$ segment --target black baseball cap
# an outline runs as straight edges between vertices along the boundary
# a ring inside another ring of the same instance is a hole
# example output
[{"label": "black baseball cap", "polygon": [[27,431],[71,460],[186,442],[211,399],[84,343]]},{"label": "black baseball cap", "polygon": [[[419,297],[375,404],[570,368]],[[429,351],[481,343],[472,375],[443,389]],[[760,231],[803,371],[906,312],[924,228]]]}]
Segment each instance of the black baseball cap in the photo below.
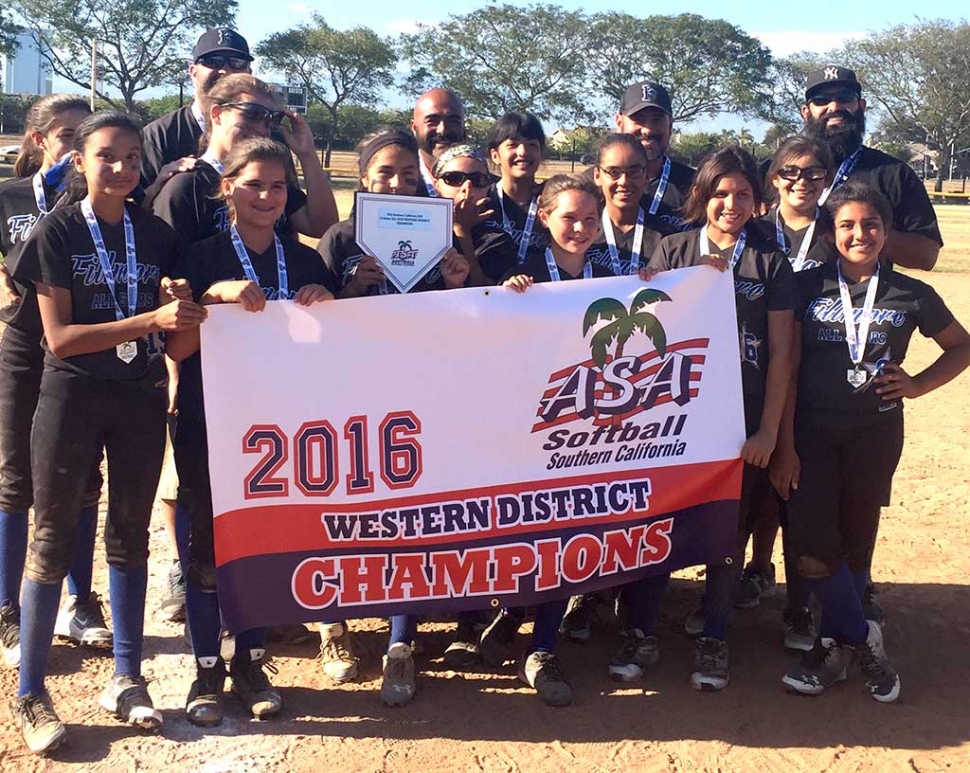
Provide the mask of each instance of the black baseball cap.
[{"label": "black baseball cap", "polygon": [[836,65],[826,65],[810,73],[807,80],[805,97],[807,102],[818,89],[825,86],[834,85],[847,86],[854,90],[861,97],[861,87],[853,70]]},{"label": "black baseball cap", "polygon": [[621,101],[619,111],[621,115],[629,116],[647,107],[655,107],[672,116],[671,100],[667,90],[658,83],[651,81],[641,81],[630,86],[624,91]]},{"label": "black baseball cap", "polygon": [[200,58],[214,54],[220,54],[253,60],[247,41],[237,32],[228,28],[216,28],[207,31],[200,37],[193,50],[193,61],[197,62]]}]

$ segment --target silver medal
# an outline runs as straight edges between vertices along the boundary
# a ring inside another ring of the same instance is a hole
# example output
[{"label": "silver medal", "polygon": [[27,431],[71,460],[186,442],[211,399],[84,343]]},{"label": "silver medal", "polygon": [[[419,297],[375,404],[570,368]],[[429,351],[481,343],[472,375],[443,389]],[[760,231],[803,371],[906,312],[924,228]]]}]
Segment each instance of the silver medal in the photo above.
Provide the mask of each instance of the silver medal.
[{"label": "silver medal", "polygon": [[131,363],[137,356],[138,351],[136,342],[132,341],[126,341],[116,346],[116,355],[121,361],[127,364]]},{"label": "silver medal", "polygon": [[864,385],[867,380],[867,375],[865,371],[859,367],[847,370],[847,379],[849,384],[854,388],[858,388]]}]

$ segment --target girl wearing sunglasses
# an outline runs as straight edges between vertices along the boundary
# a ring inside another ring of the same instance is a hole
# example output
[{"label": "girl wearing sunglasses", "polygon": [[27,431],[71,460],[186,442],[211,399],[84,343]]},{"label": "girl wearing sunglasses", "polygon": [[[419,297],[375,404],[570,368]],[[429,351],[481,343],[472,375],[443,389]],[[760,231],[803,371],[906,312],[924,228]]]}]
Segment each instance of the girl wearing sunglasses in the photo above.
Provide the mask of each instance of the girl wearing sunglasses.
[{"label": "girl wearing sunglasses", "polygon": [[438,196],[454,200],[454,246],[467,260],[470,266],[469,285],[494,285],[500,277],[514,265],[517,246],[505,230],[495,231],[486,227],[485,221],[496,213],[490,206],[488,188],[492,179],[484,156],[479,149],[467,144],[458,144],[446,149],[434,163],[432,171]]},{"label": "girl wearing sunglasses", "polygon": [[[785,140],[774,154],[766,176],[766,185],[775,192],[776,204],[762,220],[765,230],[773,234],[795,272],[813,268],[825,261],[821,251],[813,249],[821,238],[822,226],[818,225],[821,197],[832,181],[834,166],[829,150],[816,140],[797,134]],[[764,491],[765,496],[751,502],[753,559],[745,568],[735,596],[735,607],[748,609],[758,607],[761,597],[769,597],[776,593],[775,570],[771,558],[779,523],[785,524],[784,503],[771,491]],[[787,536],[783,525],[787,605],[783,617],[784,642],[787,649],[806,651],[812,648],[816,635],[815,624],[802,583],[790,559]],[[780,483],[778,476],[791,468],[794,452],[787,422],[783,421],[776,450],[771,460],[772,480],[777,479],[787,498],[788,485]]]},{"label": "girl wearing sunglasses", "polygon": [[288,191],[286,210],[276,228],[283,236],[295,231],[315,238],[321,236],[338,218],[334,194],[317,158],[309,125],[297,114],[282,110],[269,85],[247,74],[239,73],[222,77],[204,97],[208,134],[200,163],[192,170],[175,176],[166,184],[153,203],[154,213],[173,226],[182,239],[184,248],[229,228],[226,205],[216,197],[224,160],[237,142],[254,137],[267,137],[277,132],[300,161],[307,193],[292,184]]}]

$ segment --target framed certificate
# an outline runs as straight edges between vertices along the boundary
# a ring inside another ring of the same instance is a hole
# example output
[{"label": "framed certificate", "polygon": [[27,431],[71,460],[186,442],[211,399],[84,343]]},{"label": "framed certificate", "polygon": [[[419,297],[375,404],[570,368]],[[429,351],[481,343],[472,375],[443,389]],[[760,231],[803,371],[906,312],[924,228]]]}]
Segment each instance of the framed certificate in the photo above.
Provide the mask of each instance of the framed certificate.
[{"label": "framed certificate", "polygon": [[436,198],[357,192],[356,197],[356,241],[363,251],[377,259],[387,278],[401,293],[405,293],[415,286],[428,271],[438,263],[453,243],[453,200],[446,198]]}]

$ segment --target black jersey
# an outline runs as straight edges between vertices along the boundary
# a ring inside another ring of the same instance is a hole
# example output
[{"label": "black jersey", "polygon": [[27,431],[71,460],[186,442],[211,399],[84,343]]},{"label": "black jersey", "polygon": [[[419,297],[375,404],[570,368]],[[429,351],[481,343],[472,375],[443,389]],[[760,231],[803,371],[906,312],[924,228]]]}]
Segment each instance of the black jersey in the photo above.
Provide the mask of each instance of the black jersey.
[{"label": "black jersey", "polygon": [[[545,251],[538,255],[532,255],[523,265],[512,267],[502,278],[502,283],[514,276],[521,275],[530,276],[535,284],[554,281],[550,274]],[[602,278],[615,276],[611,270],[595,263],[589,262],[591,269],[591,278]],[[557,265],[561,281],[566,281],[584,279],[584,274],[583,270],[575,276]]]},{"label": "black jersey", "polygon": [[[792,310],[796,307],[797,295],[793,272],[787,259],[772,237],[768,237],[757,223],[753,222],[746,227],[746,244],[734,269],[735,296],[745,411],[749,431],[757,428],[765,395],[768,360],[768,312]],[[682,268],[697,265],[700,257],[700,231],[696,229],[664,237],[651,259],[648,268],[663,270]],[[721,251],[711,242],[711,251],[730,259],[734,250],[733,246]]]},{"label": "black jersey", "polygon": [[[355,240],[355,222],[353,217],[334,224],[320,240],[317,250],[342,289],[349,283],[358,264],[365,254]],[[475,250],[484,272],[490,277],[489,271],[494,271],[504,262],[514,261],[514,254],[509,257],[511,245],[510,240],[504,241],[492,235],[489,239],[481,243],[482,252]],[[447,289],[441,274],[439,265],[434,266],[408,291],[411,293]],[[369,287],[366,295],[379,295],[383,293],[380,284]],[[387,294],[397,294],[398,290],[389,280],[384,287]]]},{"label": "black jersey", "polygon": [[[912,334],[917,329],[927,337],[934,337],[951,323],[954,317],[934,289],[925,283],[885,267],[880,271],[874,306],[861,366],[866,382],[855,388],[848,380],[848,373],[853,367],[845,337],[845,320],[838,280],[837,264],[831,263],[798,275],[799,304],[796,310],[796,321],[802,323],[802,357],[799,371],[798,410],[847,413],[877,413],[902,408],[902,401],[884,401],[876,394],[873,379],[883,362],[903,363]],[[858,283],[847,280],[856,325],[860,319],[870,280]]]},{"label": "black jersey", "polygon": [[[649,216],[644,209],[644,226],[642,242],[639,255],[636,262],[636,269],[646,265],[663,237],[679,231],[657,216]],[[624,233],[611,224],[621,268],[621,274],[628,274],[633,254],[633,245],[636,231],[635,226]],[[586,256],[593,264],[610,271],[611,274],[615,273],[611,252],[605,235],[601,229],[600,233],[586,252]]]},{"label": "black jersey", "polygon": [[[487,233],[507,233],[512,242],[515,261],[517,264],[520,245],[525,233],[529,207],[523,207],[506,195],[499,199],[497,189],[502,184],[500,180],[488,187],[489,208],[495,212],[480,225]],[[533,254],[542,254],[549,243],[549,234],[535,214],[524,259]],[[508,266],[497,274],[486,273],[492,281],[497,281],[512,266]],[[541,195],[543,184],[537,184],[532,194],[537,197]],[[509,227],[507,232],[505,228],[506,217]]]},{"label": "black jersey", "polygon": [[[893,216],[892,228],[897,231],[920,234],[942,245],[943,241],[934,209],[923,183],[909,165],[898,159],[874,148],[862,146],[857,162],[848,178],[852,182],[870,186],[885,195],[892,206]],[[818,252],[815,257],[823,262],[832,262],[838,258],[838,253],[833,243],[823,239],[816,248]]]},{"label": "black jersey", "polygon": [[[287,273],[288,294],[284,297],[280,292],[275,243],[262,253],[246,248],[267,300],[293,299],[300,288],[312,284],[322,285],[336,293],[336,282],[317,252],[297,241],[282,239]],[[213,284],[223,281],[243,280],[247,277],[233,245],[230,233],[226,231],[192,245],[185,253],[174,270],[174,276],[188,279],[197,302]],[[180,420],[204,419],[202,395],[201,357],[197,352],[183,362],[180,377],[178,399]]]},{"label": "black jersey", "polygon": [[[44,284],[70,290],[72,304],[72,324],[97,324],[117,321],[115,300],[105,279],[95,247],[79,203],[54,210],[38,224],[30,238],[21,249],[15,275],[20,281]],[[168,276],[179,251],[178,238],[167,224],[133,204],[128,204],[127,209],[133,225],[137,255],[138,287],[136,314],[152,311],[159,306],[159,284],[161,277]],[[147,338],[137,338],[137,356],[128,364],[117,358],[115,349],[73,356],[63,360],[54,356],[46,346],[45,364],[47,368],[77,373],[104,379],[127,380],[164,377],[153,336],[151,344]],[[128,309],[127,271],[124,223],[109,224],[99,219],[100,230],[115,274],[117,303],[127,315]]]},{"label": "black jersey", "polygon": [[178,109],[151,122],[143,130],[142,185],[147,188],[157,178],[162,166],[172,161],[188,156],[197,156],[200,152],[199,148],[200,140],[204,133],[189,105]]},{"label": "black jersey", "polygon": [[[36,224],[42,219],[36,200],[32,176],[3,182],[0,186],[0,221],[2,228],[0,235],[0,252],[4,257],[4,262],[12,278],[16,268],[20,248]],[[32,284],[13,281],[22,299],[20,303],[10,305],[0,311],[0,321],[20,331],[29,337],[35,337],[38,347],[43,332]],[[45,183],[44,188],[47,210],[52,208],[58,196],[57,192]]]},{"label": "black jersey", "polygon": [[[152,205],[153,213],[176,229],[185,251],[191,245],[227,230],[230,224],[228,209],[223,200],[217,197],[220,189],[220,173],[208,163],[200,161],[193,170],[175,175],[161,190]],[[297,187],[289,187],[285,211],[275,229],[282,236],[289,235],[288,218],[306,204],[306,194]]]},{"label": "black jersey", "polygon": [[[668,234],[691,229],[692,225],[683,219],[682,209],[689,197],[695,173],[694,169],[670,158],[671,165],[669,177],[662,198],[658,204],[655,215],[664,225],[664,233]],[[648,181],[640,203],[646,213],[650,212],[662,179],[662,173]],[[593,183],[593,167],[589,167],[580,176]]]},{"label": "black jersey", "polygon": [[[795,261],[803,245],[811,225],[798,229],[791,228],[777,212],[773,209],[770,213],[760,218],[759,222],[764,231],[773,234],[776,242],[778,242],[778,235],[776,223],[776,215],[782,228],[780,249],[787,254],[790,264],[795,268]],[[826,257],[826,248],[818,246],[825,241],[821,236],[819,222],[812,231],[811,238],[800,271],[805,271],[823,264]]]}]

